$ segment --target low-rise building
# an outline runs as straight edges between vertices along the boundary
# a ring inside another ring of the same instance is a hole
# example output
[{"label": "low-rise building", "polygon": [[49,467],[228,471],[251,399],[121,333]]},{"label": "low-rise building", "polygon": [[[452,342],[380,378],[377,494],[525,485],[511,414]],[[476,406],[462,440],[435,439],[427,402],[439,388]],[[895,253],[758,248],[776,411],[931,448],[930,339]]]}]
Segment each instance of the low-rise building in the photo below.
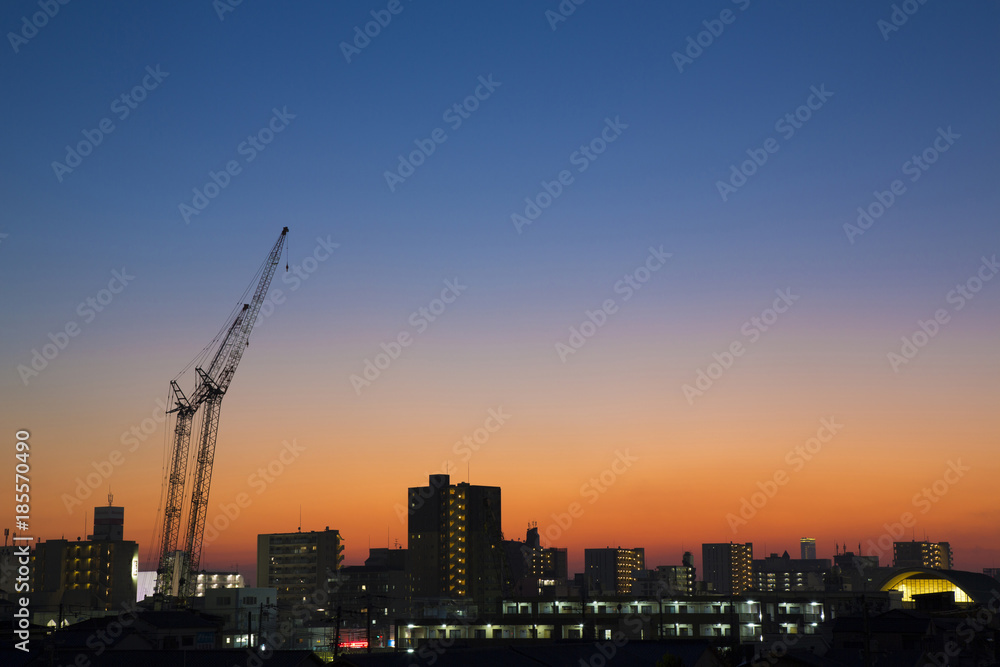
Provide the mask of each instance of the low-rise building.
[{"label": "low-rise building", "polygon": [[766,558],[753,560],[754,590],[761,591],[823,591],[826,587],[826,577],[832,568],[831,560],[827,559],[792,559],[786,550],[781,556],[772,553]]}]

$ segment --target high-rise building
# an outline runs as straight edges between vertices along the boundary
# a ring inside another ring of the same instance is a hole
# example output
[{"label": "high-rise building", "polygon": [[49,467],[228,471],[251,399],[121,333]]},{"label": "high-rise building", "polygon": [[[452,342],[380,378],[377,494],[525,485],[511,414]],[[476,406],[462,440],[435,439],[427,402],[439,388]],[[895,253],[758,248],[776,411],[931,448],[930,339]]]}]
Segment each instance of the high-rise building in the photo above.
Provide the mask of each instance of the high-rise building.
[{"label": "high-rise building", "polygon": [[123,604],[136,602],[138,581],[138,546],[136,542],[124,540],[123,521],[124,507],[95,507],[94,531],[87,541],[50,540],[37,544],[33,556],[33,607],[56,609],[60,604],[95,610],[120,610]]},{"label": "high-rise building", "polygon": [[710,543],[702,545],[703,557],[702,565],[704,581],[712,586],[714,592],[729,594],[741,594],[752,587],[753,567],[752,568],[753,554],[752,543],[739,544],[735,543]]},{"label": "high-rise building", "polygon": [[947,541],[938,543],[910,541],[911,542],[893,542],[893,566],[897,568],[908,567],[922,567],[936,569],[952,569],[953,560],[951,547]]},{"label": "high-rise building", "polygon": [[343,548],[339,531],[327,528],[323,531],[317,531],[271,534],[259,534],[257,540],[257,586],[261,588],[275,588],[277,592],[277,603],[279,607],[290,608],[314,598],[318,590],[327,591],[329,580],[335,576],[343,558],[342,554]]},{"label": "high-rise building", "polygon": [[815,560],[817,557],[816,546],[816,542],[815,538],[810,538],[804,537],[800,539],[800,558],[803,560]]},{"label": "high-rise building", "polygon": [[465,483],[451,484],[449,474],[430,475],[428,486],[408,488],[408,550],[407,561],[410,598],[468,599],[481,604],[498,603],[508,578],[502,542],[501,521],[501,491],[499,487],[475,486]]},{"label": "high-rise building", "polygon": [[631,595],[633,584],[639,571],[645,570],[644,548],[627,549],[619,548],[585,549],[585,571],[590,580],[592,588],[592,594],[607,595]]}]

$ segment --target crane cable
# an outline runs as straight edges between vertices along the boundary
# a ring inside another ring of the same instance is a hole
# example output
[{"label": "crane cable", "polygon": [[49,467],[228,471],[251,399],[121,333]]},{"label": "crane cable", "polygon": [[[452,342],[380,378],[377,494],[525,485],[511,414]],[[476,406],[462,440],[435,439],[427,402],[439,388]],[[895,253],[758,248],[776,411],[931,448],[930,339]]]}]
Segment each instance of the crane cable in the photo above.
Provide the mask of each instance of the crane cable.
[{"label": "crane cable", "polygon": [[269,256],[261,264],[226,318],[222,326],[209,343],[185,365],[172,380],[176,381],[194,366],[200,366],[207,359],[212,357],[231,327],[233,320],[247,302],[247,297],[253,293],[260,277],[267,268]]},{"label": "crane cable", "polygon": [[[170,437],[171,423],[176,417],[171,418],[168,414],[164,422],[161,466],[162,480],[160,496],[154,518],[154,522],[146,559],[147,567],[151,562],[154,569],[158,568],[160,564],[158,560],[163,538],[162,533],[161,519],[164,509],[165,499],[169,483],[170,450],[172,441]],[[169,406],[173,398],[171,389],[168,389],[165,404]]]}]

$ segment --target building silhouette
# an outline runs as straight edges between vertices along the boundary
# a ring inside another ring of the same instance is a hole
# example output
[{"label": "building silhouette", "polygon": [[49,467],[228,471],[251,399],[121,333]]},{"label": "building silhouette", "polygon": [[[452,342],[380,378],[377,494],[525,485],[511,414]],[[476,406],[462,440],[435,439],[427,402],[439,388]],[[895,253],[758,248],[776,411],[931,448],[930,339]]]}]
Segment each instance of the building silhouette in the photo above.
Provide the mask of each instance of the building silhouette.
[{"label": "building silhouette", "polygon": [[714,592],[726,594],[741,594],[753,586],[753,552],[752,543],[737,544],[739,543],[710,543],[702,545],[703,556],[702,563],[704,581],[711,586]]},{"label": "building silhouette", "polygon": [[326,593],[329,581],[340,568],[343,548],[339,531],[327,528],[323,531],[317,531],[270,534],[258,534],[257,539],[257,586],[261,588],[274,588],[277,592],[277,605],[283,609],[290,609],[311,599],[320,591]]},{"label": "building silhouette", "polygon": [[949,542],[939,542],[941,543],[909,541],[911,542],[893,542],[893,564],[895,568],[910,567],[923,567],[935,569],[952,569],[953,563],[953,556]]},{"label": "building silhouette", "polygon": [[816,546],[816,542],[815,538],[810,538],[804,537],[800,539],[800,558],[803,560],[813,560],[817,558]]},{"label": "building silhouette", "polygon": [[772,554],[765,558],[753,560],[754,588],[761,591],[825,591],[826,576],[832,568],[831,560],[827,559],[792,559],[786,550],[782,555]]},{"label": "building silhouette", "polygon": [[645,561],[644,548],[627,549],[618,547],[614,548],[585,549],[585,572],[592,586],[591,593],[595,595],[628,595],[632,593],[632,588],[638,574],[645,569]]},{"label": "building silhouette", "polygon": [[549,595],[566,590],[568,575],[568,557],[566,548],[542,547],[537,524],[527,528],[525,541],[510,540],[503,542],[514,594],[524,596]]},{"label": "building silhouette", "polygon": [[469,601],[482,605],[498,603],[510,578],[502,543],[501,520],[501,491],[499,487],[476,486],[465,483],[451,484],[449,474],[430,475],[428,486],[408,488],[408,543],[407,568],[410,600],[445,599]]},{"label": "building silhouette", "polygon": [[644,570],[638,574],[632,588],[632,595],[644,598],[660,598],[664,596],[674,596],[693,595],[696,590],[696,570],[691,552],[684,552],[682,559],[682,565],[661,565],[651,569]]},{"label": "building silhouette", "polygon": [[124,540],[124,507],[109,506],[95,508],[93,534],[86,540],[71,541],[64,539],[49,540],[38,543],[33,554],[32,607],[51,613],[49,618],[56,619],[60,606],[99,611],[121,610],[122,605],[136,603],[138,576],[138,546],[136,542]]},{"label": "building silhouette", "polygon": [[341,567],[337,588],[331,595],[334,607],[330,613],[335,617],[339,617],[342,626],[352,631],[349,636],[363,637],[365,647],[386,648],[392,636],[392,629],[396,620],[407,615],[406,594],[406,569],[407,549],[370,548],[368,557],[363,565]]},{"label": "building silhouette", "polygon": [[[93,534],[88,536],[88,540],[97,541],[124,541],[124,508],[110,505],[102,507],[95,507],[93,520],[94,524]],[[111,499],[109,495],[109,504]]]}]

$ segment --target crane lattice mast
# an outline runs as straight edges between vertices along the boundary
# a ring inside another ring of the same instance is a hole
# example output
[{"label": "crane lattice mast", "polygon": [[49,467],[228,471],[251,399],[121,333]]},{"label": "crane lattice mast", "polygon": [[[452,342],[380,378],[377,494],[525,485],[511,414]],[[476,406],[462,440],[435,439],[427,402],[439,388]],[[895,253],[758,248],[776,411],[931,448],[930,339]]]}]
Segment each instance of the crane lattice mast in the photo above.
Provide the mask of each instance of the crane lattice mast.
[{"label": "crane lattice mast", "polygon": [[[176,380],[170,382],[175,400],[175,407],[167,412],[177,414],[175,425],[168,478],[167,502],[165,507],[161,546],[159,550],[157,591],[177,596],[177,583],[182,563],[176,556],[181,522],[183,495],[187,474],[192,426],[196,412],[206,396],[200,382],[190,400],[185,395]],[[225,346],[225,341],[233,337],[242,322],[245,309],[241,309],[227,329],[226,337],[213,357],[210,368],[219,368]]]}]

